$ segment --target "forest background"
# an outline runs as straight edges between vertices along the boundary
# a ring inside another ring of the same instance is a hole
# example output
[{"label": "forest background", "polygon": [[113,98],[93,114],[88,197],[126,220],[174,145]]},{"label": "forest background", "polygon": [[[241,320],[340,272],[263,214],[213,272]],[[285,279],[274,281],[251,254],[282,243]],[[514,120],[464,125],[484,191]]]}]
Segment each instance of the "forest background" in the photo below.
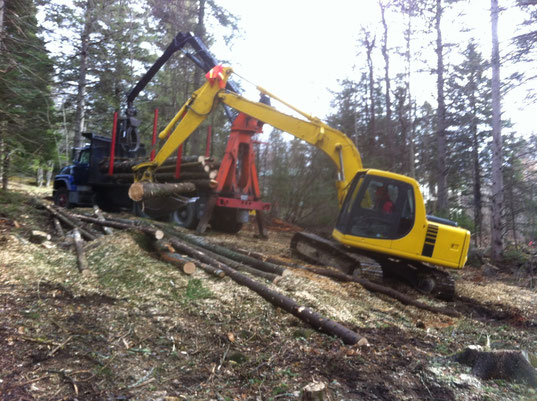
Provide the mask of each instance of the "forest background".
[{"label": "forest background", "polygon": [[[331,106],[321,118],[347,134],[357,145],[366,166],[414,176],[422,185],[429,213],[452,219],[471,231],[475,247],[490,247],[492,258],[498,258],[511,248],[537,238],[536,216],[537,212],[537,137],[523,125],[502,117],[502,101],[513,91],[528,87],[523,102],[534,104],[534,68],[537,37],[537,0],[491,1],[489,15],[474,15],[491,25],[490,47],[483,48],[483,31],[471,32],[457,21],[469,8],[467,0],[383,0],[367,2],[376,12],[376,18],[360,25],[353,48],[339,48],[349,61],[350,76],[343,76],[331,90]],[[228,49],[232,55],[234,43],[241,39],[243,22],[221,0],[0,0],[0,175],[4,191],[8,189],[10,176],[33,176],[45,166],[58,170],[71,162],[71,148],[83,145],[82,131],[110,135],[114,111],[124,111],[125,95],[178,32],[192,31],[212,49]],[[335,169],[321,151],[266,127],[256,153],[263,198],[273,204],[273,215],[304,226],[328,231],[336,216]],[[136,101],[144,143],[149,147],[154,110],[159,109],[159,128],[164,126],[203,79],[203,73],[181,53],[171,59]],[[185,153],[203,154],[208,124],[213,128],[212,155],[222,157],[230,126],[220,109],[187,141]],[[516,12],[521,22],[511,38],[503,38],[508,50],[500,53],[496,24],[506,15]],[[426,77],[435,85],[434,96],[428,100],[419,95],[420,82]],[[316,68],[314,60],[323,54],[321,49],[308,60],[299,60],[307,68]],[[267,25],[267,35],[279,26],[277,21],[260,19],[259,24]],[[288,57],[264,63],[290,64],[299,62]],[[309,22],[296,14],[296,29]],[[251,49],[251,58],[261,55],[260,49]],[[247,90],[248,81],[237,82]],[[214,57],[226,63],[216,51]],[[294,79],[300,89],[300,76]]]}]

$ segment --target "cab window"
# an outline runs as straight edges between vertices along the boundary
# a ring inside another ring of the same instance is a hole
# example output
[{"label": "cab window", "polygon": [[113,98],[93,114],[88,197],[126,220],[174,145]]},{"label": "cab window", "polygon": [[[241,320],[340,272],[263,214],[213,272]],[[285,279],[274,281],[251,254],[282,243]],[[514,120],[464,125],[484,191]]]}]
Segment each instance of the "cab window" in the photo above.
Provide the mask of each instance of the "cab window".
[{"label": "cab window", "polygon": [[80,164],[89,164],[90,162],[90,151],[88,150],[84,150],[80,152],[79,161]]},{"label": "cab window", "polygon": [[345,234],[369,238],[388,239],[396,239],[405,236],[413,227],[415,212],[415,206],[413,189],[409,184],[388,178],[370,175],[362,179],[362,185],[353,188],[353,193],[348,196],[340,217],[346,221],[338,221],[338,229],[343,230]]}]

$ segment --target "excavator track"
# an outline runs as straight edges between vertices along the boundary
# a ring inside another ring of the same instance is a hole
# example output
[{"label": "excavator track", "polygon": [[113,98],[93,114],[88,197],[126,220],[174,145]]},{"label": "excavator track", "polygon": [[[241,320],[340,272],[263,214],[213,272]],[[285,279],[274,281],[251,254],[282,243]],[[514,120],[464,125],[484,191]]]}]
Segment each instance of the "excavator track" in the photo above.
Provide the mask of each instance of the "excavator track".
[{"label": "excavator track", "polygon": [[292,237],[290,247],[295,255],[309,263],[335,267],[347,274],[362,274],[371,275],[371,263],[364,262],[365,258],[375,261],[382,270],[382,276],[406,282],[419,291],[443,300],[452,301],[455,295],[455,282],[449,274],[439,269],[419,262],[395,259],[384,255],[365,252],[355,248],[351,249],[335,242],[311,233],[299,232]]}]

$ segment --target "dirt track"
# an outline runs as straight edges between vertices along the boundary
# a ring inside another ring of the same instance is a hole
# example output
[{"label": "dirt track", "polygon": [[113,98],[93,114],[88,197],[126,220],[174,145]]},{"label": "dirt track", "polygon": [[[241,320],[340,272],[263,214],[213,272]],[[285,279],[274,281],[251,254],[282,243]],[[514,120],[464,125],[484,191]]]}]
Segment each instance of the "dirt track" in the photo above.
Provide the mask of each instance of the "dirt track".
[{"label": "dirt track", "polygon": [[[525,385],[500,381],[482,381],[472,376],[468,368],[451,361],[449,356],[468,345],[489,343],[493,347],[537,351],[535,304],[537,293],[507,276],[488,278],[478,268],[468,268],[457,275],[459,298],[451,305],[464,315],[461,319],[426,312],[368,292],[355,283],[338,283],[311,273],[292,269],[273,288],[358,332],[368,340],[366,345],[345,346],[338,339],[316,332],[297,319],[268,304],[252,292],[226,279],[215,279],[199,271],[189,278],[156,258],[144,237],[134,233],[118,232],[112,237],[104,237],[85,245],[91,274],[80,277],[72,250],[55,241],[45,245],[33,244],[27,241],[31,228],[54,232],[45,211],[35,209],[26,196],[0,197],[0,398],[18,400],[103,400],[107,399],[166,400],[298,400],[302,387],[313,381],[323,381],[328,387],[332,400],[506,400],[535,399],[536,393]],[[255,239],[251,230],[244,230],[237,236],[209,234],[208,238],[284,258],[291,257],[288,248],[290,232],[271,232],[269,242]],[[447,306],[402,286],[397,288],[424,302]]]}]

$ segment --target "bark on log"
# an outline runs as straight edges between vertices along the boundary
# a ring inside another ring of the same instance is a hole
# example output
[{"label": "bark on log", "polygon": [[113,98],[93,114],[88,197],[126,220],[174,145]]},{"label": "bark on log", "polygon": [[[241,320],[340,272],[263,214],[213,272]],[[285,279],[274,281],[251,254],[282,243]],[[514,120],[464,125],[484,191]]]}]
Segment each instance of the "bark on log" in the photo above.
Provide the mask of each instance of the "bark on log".
[{"label": "bark on log", "polygon": [[[117,160],[114,163],[114,171],[121,172],[128,172],[132,173],[132,167],[149,160],[146,158],[135,158],[137,159]],[[184,156],[181,158],[182,162],[182,165],[195,162],[198,163],[205,163],[206,159],[204,156],[194,155],[190,156]],[[99,164],[99,169],[103,172],[107,172],[109,164],[109,158],[104,158]],[[163,165],[175,165],[177,161],[177,157],[170,157],[164,161]]]},{"label": "bark on log", "polygon": [[71,216],[66,216],[66,214],[62,213],[50,206],[44,203],[42,204],[52,215],[65,224],[73,229],[76,228],[79,230],[81,235],[87,240],[94,240],[98,237],[93,234],[87,230],[83,229],[79,224],[75,223],[76,219],[72,219]]},{"label": "bark on log", "polygon": [[65,235],[63,229],[59,220],[57,219],[59,218],[54,217],[53,220],[54,225],[57,233],[60,238],[63,238]]},{"label": "bark on log", "polygon": [[73,233],[73,242],[75,249],[77,257],[77,264],[78,270],[82,273],[88,269],[88,264],[85,255],[83,247],[84,243],[81,236],[80,232],[78,228],[74,228]]},{"label": "bark on log", "polygon": [[200,237],[184,233],[176,230],[172,233],[183,240],[213,252],[224,256],[237,262],[246,264],[263,271],[278,275],[282,275],[285,270],[282,266],[256,259],[250,256],[235,252],[226,247],[211,243]]},{"label": "bark on log", "polygon": [[154,246],[161,258],[166,261],[180,268],[184,274],[191,275],[195,272],[196,268],[196,264],[193,262],[184,258],[180,255],[175,253],[171,250],[169,248],[166,243],[159,241],[155,241]]},{"label": "bark on log", "polygon": [[[102,222],[106,221],[102,212],[97,205],[94,205],[94,213],[97,218]],[[114,233],[113,232],[112,228],[105,226],[101,226],[103,230],[103,232],[107,235],[111,235]]]},{"label": "bark on log", "polygon": [[413,306],[425,310],[436,313],[440,313],[452,317],[461,317],[460,313],[450,308],[442,308],[433,306],[417,301],[402,293],[393,289],[373,282],[366,279],[349,275],[342,272],[326,268],[310,267],[302,266],[302,269],[321,275],[341,281],[358,283],[368,290],[386,295],[399,301],[404,304]]},{"label": "bark on log", "polygon": [[183,194],[193,192],[197,189],[193,183],[174,183],[176,184],[169,183],[165,184],[144,182],[136,182],[131,185],[128,192],[129,197],[134,201],[144,201],[155,198],[170,196],[177,194]]},{"label": "bark on log", "polygon": [[[255,292],[272,304],[292,314],[310,325],[314,328],[323,332],[339,337],[347,344],[355,344],[361,337],[355,332],[332,320],[324,317],[307,307],[301,305],[292,299],[271,289],[248,277],[236,271],[224,263],[218,263],[218,267],[228,276],[237,283],[247,287]],[[209,258],[202,252],[194,249],[187,244],[182,242],[175,238],[171,238],[170,242],[174,248],[206,263],[211,264],[215,262]]]},{"label": "bark on log", "polygon": [[274,283],[281,277],[279,275],[257,269],[231,259],[221,254],[214,252],[210,249],[206,249],[198,246],[192,243],[188,243],[190,247],[206,254],[206,255],[214,260],[225,264],[236,270],[246,272],[257,277],[265,279]]},{"label": "bark on log", "polygon": [[158,240],[162,239],[164,236],[164,231],[151,227],[143,225],[131,224],[114,221],[109,220],[101,221],[95,218],[79,215],[79,218],[84,221],[91,223],[110,227],[125,230],[133,229],[147,234]]}]

